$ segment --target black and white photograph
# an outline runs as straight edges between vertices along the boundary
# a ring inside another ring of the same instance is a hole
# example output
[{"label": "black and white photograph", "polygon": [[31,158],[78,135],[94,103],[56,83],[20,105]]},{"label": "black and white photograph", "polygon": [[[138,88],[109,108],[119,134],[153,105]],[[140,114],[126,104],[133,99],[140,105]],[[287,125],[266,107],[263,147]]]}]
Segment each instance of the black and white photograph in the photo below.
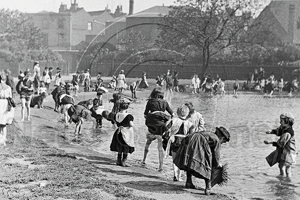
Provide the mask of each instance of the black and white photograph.
[{"label": "black and white photograph", "polygon": [[197,200],[300,200],[300,163],[299,159],[300,131],[300,0],[68,0],[9,0],[0,3],[0,200]]}]

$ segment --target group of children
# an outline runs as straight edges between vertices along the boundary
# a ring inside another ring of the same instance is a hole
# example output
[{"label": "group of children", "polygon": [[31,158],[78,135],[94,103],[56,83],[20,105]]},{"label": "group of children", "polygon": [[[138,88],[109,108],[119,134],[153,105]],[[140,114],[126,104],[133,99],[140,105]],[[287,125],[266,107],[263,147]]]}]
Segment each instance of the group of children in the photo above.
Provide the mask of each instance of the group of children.
[{"label": "group of children", "polygon": [[203,91],[212,94],[216,94],[225,95],[226,93],[225,88],[225,84],[223,80],[218,76],[217,77],[215,80],[209,74],[204,76],[203,80],[201,81],[197,74],[195,74],[192,76],[191,85],[193,89],[191,93],[196,94],[200,93],[201,88],[202,90]]}]

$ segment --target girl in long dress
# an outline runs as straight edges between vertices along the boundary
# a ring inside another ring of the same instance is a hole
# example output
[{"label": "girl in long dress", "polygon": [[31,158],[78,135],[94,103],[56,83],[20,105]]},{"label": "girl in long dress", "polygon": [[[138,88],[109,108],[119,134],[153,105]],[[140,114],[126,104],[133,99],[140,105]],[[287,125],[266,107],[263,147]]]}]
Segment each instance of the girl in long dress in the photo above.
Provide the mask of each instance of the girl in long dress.
[{"label": "girl in long dress", "polygon": [[117,129],[114,134],[110,147],[111,151],[113,151],[118,152],[117,161],[116,165],[127,167],[128,165],[126,161],[127,161],[128,153],[133,153],[135,149],[134,138],[133,122],[134,118],[131,114],[129,114],[127,110],[129,106],[130,102],[127,98],[123,98],[119,100],[120,104],[120,108],[121,110],[115,115],[114,119],[118,128]]},{"label": "girl in long dress", "polygon": [[140,88],[144,89],[149,87],[149,84],[147,83],[146,72],[143,72],[143,75],[141,81],[138,86]]},{"label": "girl in long dress", "polygon": [[38,90],[40,86],[40,80],[41,82],[40,73],[40,68],[39,63],[40,62],[36,61],[35,60],[33,68],[34,74],[34,81],[33,81],[35,92],[36,90],[37,94],[39,94],[38,91]]},{"label": "girl in long dress", "polygon": [[[170,128],[166,131],[169,137],[167,144],[166,151],[166,156],[170,154],[174,160],[176,153],[184,137],[188,134],[192,133],[194,130],[194,124],[190,121],[188,119],[189,112],[189,108],[185,105],[181,105],[177,110],[177,117],[175,117],[169,120],[166,124],[166,126]],[[181,172],[175,164],[173,164],[173,170],[174,174],[173,181],[181,181]]]},{"label": "girl in long dress", "polygon": [[12,123],[12,121],[14,117],[14,108],[9,106],[8,102],[8,98],[12,98],[12,92],[10,86],[9,86],[5,83],[6,79],[6,75],[2,70],[0,73],[0,144],[6,145],[7,137],[6,139],[7,133],[7,125]]},{"label": "girl in long dress", "polygon": [[126,82],[124,71],[125,70],[121,70],[118,76],[117,77],[117,83],[116,87],[119,91],[121,94],[125,88]]},{"label": "girl in long dress", "polygon": [[189,135],[183,139],[180,146],[177,151],[173,162],[178,168],[187,172],[187,177],[185,187],[188,188],[194,189],[196,188],[192,181],[192,175],[198,178],[206,180],[205,181],[206,186],[205,190],[205,194],[209,196],[212,185],[211,186],[211,181],[213,169],[222,167],[220,163],[220,145],[229,141],[230,139],[230,135],[228,131],[223,127],[217,127],[215,133],[206,132],[206,131],[199,132],[195,132]]}]

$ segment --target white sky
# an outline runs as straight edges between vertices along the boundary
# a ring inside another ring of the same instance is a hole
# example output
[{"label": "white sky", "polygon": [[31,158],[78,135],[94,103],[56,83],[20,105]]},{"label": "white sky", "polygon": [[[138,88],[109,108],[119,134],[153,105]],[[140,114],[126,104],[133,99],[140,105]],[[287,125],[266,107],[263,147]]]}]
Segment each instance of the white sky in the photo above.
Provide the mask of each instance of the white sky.
[{"label": "white sky", "polygon": [[[36,13],[42,11],[47,11],[58,12],[61,3],[66,4],[68,8],[70,8],[71,0],[1,0],[0,9],[4,8],[12,10],[18,10],[22,12],[32,13]],[[107,5],[113,13],[118,5],[122,5],[124,14],[129,12],[129,0],[75,0],[79,7],[83,7],[87,11],[91,11],[104,10]],[[176,0],[134,0],[134,13],[136,13],[149,8],[155,6],[159,5],[160,6],[164,4],[166,6],[173,5]]]}]

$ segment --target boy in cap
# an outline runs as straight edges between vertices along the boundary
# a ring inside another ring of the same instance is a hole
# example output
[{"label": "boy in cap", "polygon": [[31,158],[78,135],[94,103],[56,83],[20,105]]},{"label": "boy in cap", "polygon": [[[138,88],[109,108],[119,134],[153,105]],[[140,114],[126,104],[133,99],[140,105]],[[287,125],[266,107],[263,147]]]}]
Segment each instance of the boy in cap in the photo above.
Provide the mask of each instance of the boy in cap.
[{"label": "boy in cap", "polygon": [[292,174],[291,170],[291,166],[297,161],[295,161],[296,155],[296,150],[293,126],[294,122],[294,116],[290,113],[284,113],[280,115],[280,126],[276,129],[270,130],[272,131],[267,131],[266,134],[274,134],[280,137],[277,141],[264,141],[265,144],[271,144],[276,147],[279,152],[278,159],[280,174],[282,176],[284,175],[284,171],[283,168],[285,167],[286,176],[290,178]]}]

